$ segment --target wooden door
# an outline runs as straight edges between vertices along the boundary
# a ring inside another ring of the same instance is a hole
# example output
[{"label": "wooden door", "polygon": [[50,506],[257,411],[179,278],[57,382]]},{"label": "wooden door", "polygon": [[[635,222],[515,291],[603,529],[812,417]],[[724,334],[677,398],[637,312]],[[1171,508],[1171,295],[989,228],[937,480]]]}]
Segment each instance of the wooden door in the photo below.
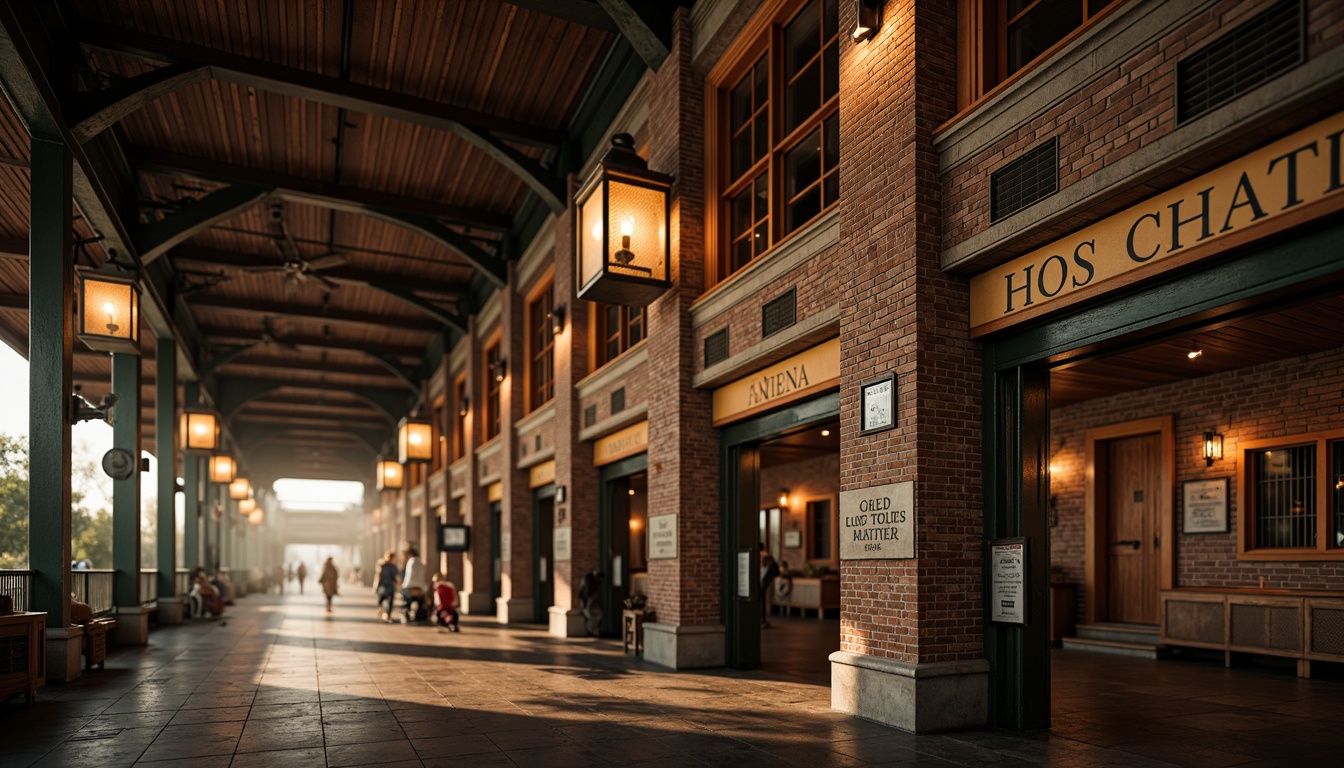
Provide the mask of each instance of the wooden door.
[{"label": "wooden door", "polygon": [[1112,440],[1107,445],[1107,537],[1105,547],[1107,557],[1109,621],[1142,624],[1158,624],[1158,602],[1159,568],[1158,547],[1161,476],[1161,438],[1158,433]]}]

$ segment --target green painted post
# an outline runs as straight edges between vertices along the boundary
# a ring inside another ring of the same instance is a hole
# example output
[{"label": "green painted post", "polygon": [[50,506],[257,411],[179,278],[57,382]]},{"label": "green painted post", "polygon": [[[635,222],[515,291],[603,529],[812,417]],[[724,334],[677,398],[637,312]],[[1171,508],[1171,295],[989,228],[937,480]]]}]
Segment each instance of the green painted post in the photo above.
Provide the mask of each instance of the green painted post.
[{"label": "green painted post", "polygon": [[54,629],[70,626],[71,563],[71,431],[69,413],[72,390],[73,292],[72,161],[64,143],[32,139],[31,144],[30,231],[29,282],[30,286],[29,505],[30,567],[33,571],[31,610],[47,613],[47,626]]},{"label": "green painted post", "polygon": [[[199,457],[189,454],[184,456],[183,476],[184,480],[184,490],[183,567],[193,569],[201,565],[200,549],[201,473]],[[199,382],[187,379],[184,383],[184,405],[197,402],[199,395]]]},{"label": "green painted post", "polygon": [[177,455],[175,437],[176,413],[176,346],[173,338],[157,339],[156,351],[155,438],[158,463],[157,492],[157,596],[162,597],[176,597],[176,531],[175,508],[176,482],[176,459]]},{"label": "green painted post", "polygon": [[140,357],[132,354],[117,353],[112,355],[112,387],[118,398],[114,413],[113,443],[115,448],[127,451],[134,457],[135,471],[127,479],[113,480],[113,530],[114,604],[119,607],[140,606],[139,577],[141,567],[140,506]]}]

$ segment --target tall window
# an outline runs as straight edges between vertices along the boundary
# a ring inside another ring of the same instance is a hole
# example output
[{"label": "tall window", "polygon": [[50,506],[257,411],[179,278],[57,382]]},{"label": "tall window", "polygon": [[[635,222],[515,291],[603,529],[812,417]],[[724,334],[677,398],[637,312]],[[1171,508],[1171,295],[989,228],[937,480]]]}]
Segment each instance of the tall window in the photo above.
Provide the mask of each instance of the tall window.
[{"label": "tall window", "polygon": [[468,439],[467,430],[470,410],[467,400],[467,384],[466,377],[462,376],[455,382],[455,396],[454,403],[456,416],[454,434],[454,460],[466,457],[467,452]]},{"label": "tall window", "polygon": [[435,442],[431,468],[431,472],[436,472],[443,468],[446,458],[446,454],[443,437],[445,428],[447,424],[446,417],[446,400],[445,395],[441,393],[434,401],[432,409],[432,415],[433,433]]},{"label": "tall window", "polygon": [[719,281],[735,273],[769,248],[838,202],[839,130],[838,104],[839,68],[838,0],[810,0],[784,3],[761,37],[746,44],[753,53],[722,79],[719,100],[723,146],[720,165],[720,247],[711,277]]},{"label": "tall window", "polygon": [[547,285],[528,306],[529,330],[528,344],[530,361],[528,381],[528,411],[534,410],[552,399],[554,394],[554,340],[552,315],[553,301],[551,286]]},{"label": "tall window", "polygon": [[1344,435],[1336,434],[1310,435],[1274,441],[1249,441],[1243,444],[1243,501],[1241,507],[1241,554],[1254,559],[1303,559],[1344,558]]},{"label": "tall window", "polygon": [[485,401],[483,410],[485,431],[484,439],[488,441],[498,435],[501,430],[501,383],[497,375],[500,359],[500,344],[496,342],[486,349],[484,355]]},{"label": "tall window", "polygon": [[594,370],[611,361],[641,341],[646,336],[646,310],[642,308],[634,308],[615,305],[594,304],[595,330],[595,357]]},{"label": "tall window", "polygon": [[807,518],[811,536],[809,558],[815,560],[831,560],[836,559],[832,504],[830,499],[808,501],[806,508]]}]

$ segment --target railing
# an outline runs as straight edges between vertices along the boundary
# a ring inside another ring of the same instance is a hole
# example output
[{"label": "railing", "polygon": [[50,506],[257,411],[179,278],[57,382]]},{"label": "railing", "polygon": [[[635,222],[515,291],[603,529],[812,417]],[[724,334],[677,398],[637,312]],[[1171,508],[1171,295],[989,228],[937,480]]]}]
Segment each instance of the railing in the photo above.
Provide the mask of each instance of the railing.
[{"label": "railing", "polygon": [[190,592],[191,584],[189,576],[190,570],[183,568],[178,568],[175,572],[175,578],[176,594],[179,596],[185,596]]},{"label": "railing", "polygon": [[156,569],[141,569],[139,589],[140,597],[143,604],[148,604],[156,601],[158,596],[157,589],[157,579],[158,573]]},{"label": "railing", "polygon": [[75,570],[71,572],[74,595],[79,601],[88,604],[96,616],[110,613],[113,608],[113,586],[115,571],[110,570]]},{"label": "railing", "polygon": [[22,612],[28,611],[31,604],[32,570],[0,570],[0,593],[12,597],[14,602],[13,609]]}]

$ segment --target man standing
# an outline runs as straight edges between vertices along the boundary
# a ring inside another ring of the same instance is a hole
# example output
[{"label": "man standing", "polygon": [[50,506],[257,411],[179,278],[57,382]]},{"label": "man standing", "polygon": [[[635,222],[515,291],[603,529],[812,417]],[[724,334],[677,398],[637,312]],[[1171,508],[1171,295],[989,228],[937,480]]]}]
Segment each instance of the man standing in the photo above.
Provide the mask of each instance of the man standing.
[{"label": "man standing", "polygon": [[[403,610],[402,623],[422,620],[425,613],[427,583],[425,566],[415,547],[409,546],[403,552],[406,559],[403,569],[402,591],[403,599]],[[415,613],[411,614],[411,604],[413,600],[416,605]]]}]

